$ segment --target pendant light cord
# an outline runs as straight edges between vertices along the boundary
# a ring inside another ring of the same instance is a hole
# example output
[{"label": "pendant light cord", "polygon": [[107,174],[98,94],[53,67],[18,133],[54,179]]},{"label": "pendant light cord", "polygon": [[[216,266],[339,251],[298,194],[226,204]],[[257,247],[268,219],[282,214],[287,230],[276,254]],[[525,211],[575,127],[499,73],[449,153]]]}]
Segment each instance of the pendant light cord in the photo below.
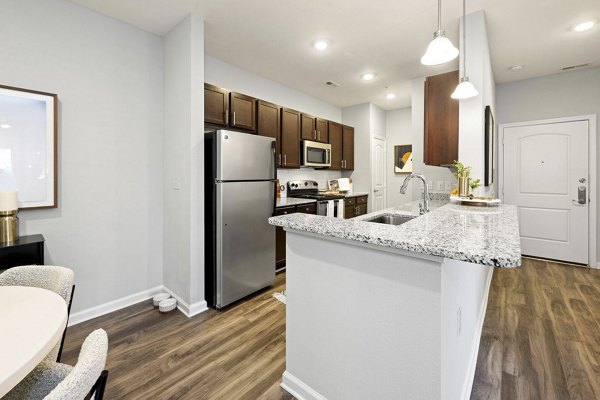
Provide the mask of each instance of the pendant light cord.
[{"label": "pendant light cord", "polygon": [[466,17],[466,0],[463,0],[463,50],[462,48],[463,56],[463,77],[467,77],[466,55],[466,50],[467,46],[466,41],[466,24],[467,26]]},{"label": "pendant light cord", "polygon": [[441,0],[438,0],[438,32],[441,32]]}]

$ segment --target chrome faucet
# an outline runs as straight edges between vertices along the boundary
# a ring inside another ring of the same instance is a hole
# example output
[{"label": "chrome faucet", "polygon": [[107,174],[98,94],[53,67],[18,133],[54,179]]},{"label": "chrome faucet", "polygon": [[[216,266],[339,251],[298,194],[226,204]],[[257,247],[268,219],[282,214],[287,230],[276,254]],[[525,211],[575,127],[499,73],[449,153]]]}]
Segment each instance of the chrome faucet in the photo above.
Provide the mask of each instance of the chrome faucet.
[{"label": "chrome faucet", "polygon": [[427,178],[423,174],[413,173],[406,177],[400,189],[400,194],[405,194],[408,186],[409,181],[414,178],[418,178],[422,181],[424,186],[423,197],[423,204],[419,203],[420,213],[421,215],[429,212],[429,192]]}]

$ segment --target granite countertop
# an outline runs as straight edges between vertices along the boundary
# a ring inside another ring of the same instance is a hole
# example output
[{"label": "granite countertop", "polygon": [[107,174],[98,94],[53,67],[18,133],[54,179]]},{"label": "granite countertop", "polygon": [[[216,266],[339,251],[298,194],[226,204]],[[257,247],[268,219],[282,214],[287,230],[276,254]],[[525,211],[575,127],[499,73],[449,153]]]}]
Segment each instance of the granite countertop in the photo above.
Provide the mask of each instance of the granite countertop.
[{"label": "granite countertop", "polygon": [[[431,202],[431,211],[419,217],[419,202],[412,202],[401,206],[390,208],[351,219],[345,220],[305,214],[294,214],[270,218],[269,222],[274,225],[289,229],[366,243],[418,253],[442,257],[502,268],[512,268],[521,266],[521,255],[517,208],[510,205],[484,208],[464,206],[439,202]],[[413,220],[397,226],[364,221],[385,214],[392,214],[416,216]]]},{"label": "granite countertop", "polygon": [[346,193],[345,196],[347,198],[352,197],[367,196],[370,194],[367,192],[354,192],[350,193]]},{"label": "granite countertop", "polygon": [[276,205],[277,208],[282,207],[293,206],[303,204],[315,203],[317,201],[313,199],[306,199],[298,198],[286,197],[284,198],[277,198]]}]

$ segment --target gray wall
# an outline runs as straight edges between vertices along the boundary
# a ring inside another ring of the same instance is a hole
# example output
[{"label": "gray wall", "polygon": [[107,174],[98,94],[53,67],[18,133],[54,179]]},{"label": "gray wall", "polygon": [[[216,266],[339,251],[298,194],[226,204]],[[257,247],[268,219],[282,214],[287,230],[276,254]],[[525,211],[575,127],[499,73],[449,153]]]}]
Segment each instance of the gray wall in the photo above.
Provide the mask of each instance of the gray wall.
[{"label": "gray wall", "polygon": [[76,288],[71,314],[162,285],[162,202],[163,62],[162,39],[64,0],[32,0],[28,1],[4,1],[0,18],[0,55],[0,75],[2,84],[56,93],[59,99],[58,134],[58,209],[20,211],[21,235],[41,233],[46,237],[45,249],[46,263],[62,265],[74,269]]},{"label": "gray wall", "polygon": [[[499,124],[562,117],[595,114],[600,113],[600,68],[593,68],[547,76],[538,78],[498,85],[496,89],[496,103],[497,113],[496,118]],[[600,198],[600,179],[596,185],[597,195],[596,199]],[[600,168],[596,177],[600,178]],[[600,206],[597,214],[600,215]],[[596,132],[598,138],[600,132]],[[600,261],[600,252],[598,257]]]},{"label": "gray wall", "polygon": [[387,157],[386,168],[387,190],[387,206],[392,207],[407,202],[412,201],[412,185],[410,185],[406,195],[399,194],[399,190],[404,180],[408,174],[398,174],[394,173],[394,145],[413,144],[412,133],[412,121],[411,117],[412,109],[409,107],[405,108],[392,110],[386,112],[386,135]]}]

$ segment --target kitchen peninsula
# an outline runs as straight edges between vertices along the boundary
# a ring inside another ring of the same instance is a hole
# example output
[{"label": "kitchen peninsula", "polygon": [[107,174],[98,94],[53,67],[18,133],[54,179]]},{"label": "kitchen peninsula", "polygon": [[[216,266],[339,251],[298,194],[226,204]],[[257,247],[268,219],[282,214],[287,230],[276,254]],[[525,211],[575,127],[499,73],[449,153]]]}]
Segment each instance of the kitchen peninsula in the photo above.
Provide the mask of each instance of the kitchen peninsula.
[{"label": "kitchen peninsula", "polygon": [[[514,206],[477,208],[448,204],[420,216],[416,202],[401,207],[388,209],[348,220],[333,219],[315,215],[295,214],[270,218],[270,223],[287,231],[286,368],[281,385],[298,398],[311,399],[467,399],[470,394],[493,267],[512,268],[520,266],[521,260],[517,211]],[[406,222],[399,226],[369,221],[403,217]]]}]

